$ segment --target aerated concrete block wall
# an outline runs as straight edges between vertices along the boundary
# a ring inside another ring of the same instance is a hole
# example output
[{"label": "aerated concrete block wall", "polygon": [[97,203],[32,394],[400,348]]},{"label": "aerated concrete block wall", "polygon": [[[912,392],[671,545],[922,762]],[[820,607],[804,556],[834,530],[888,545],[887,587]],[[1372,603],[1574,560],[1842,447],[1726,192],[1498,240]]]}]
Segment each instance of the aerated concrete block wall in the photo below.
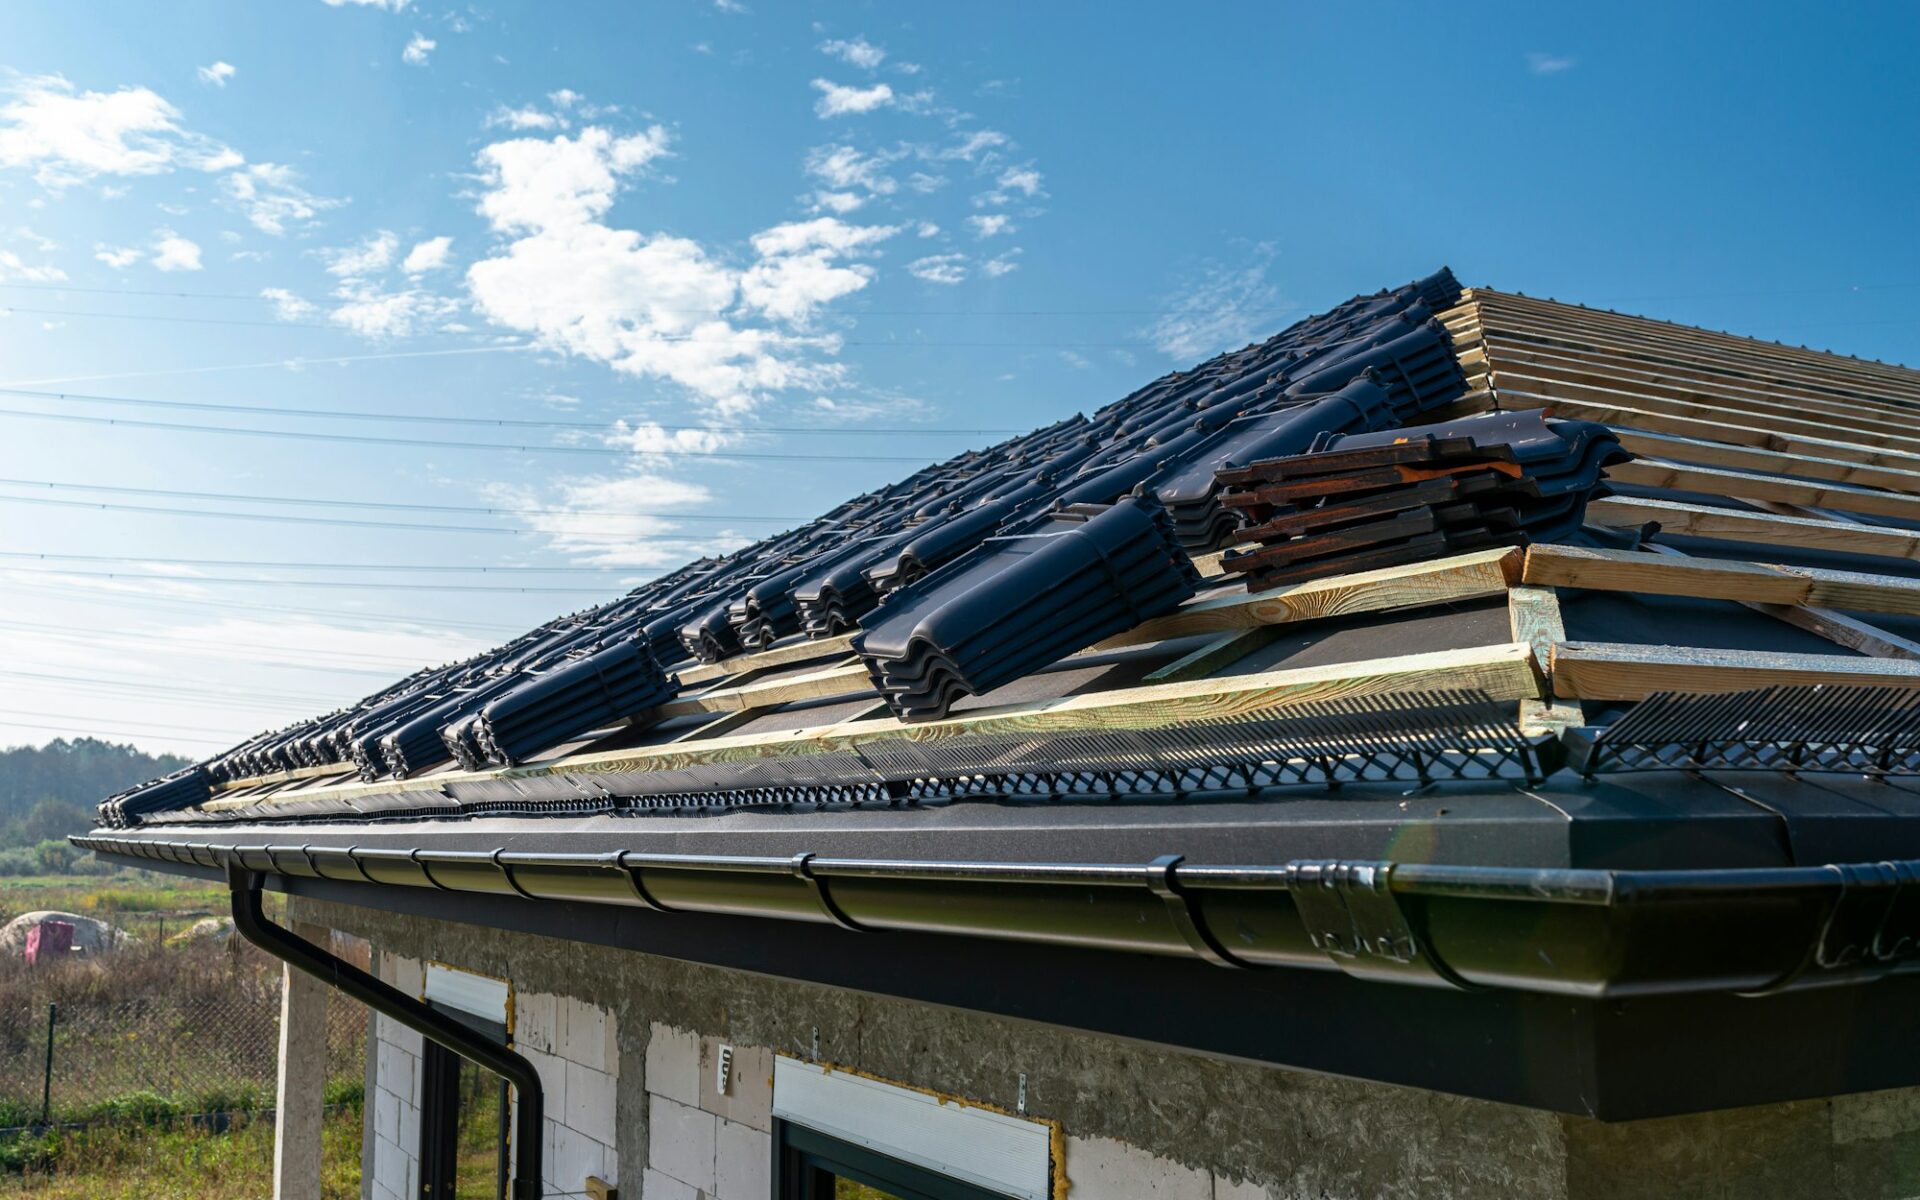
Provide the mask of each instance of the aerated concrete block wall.
[{"label": "aerated concrete block wall", "polygon": [[[1920,1196],[1920,1088],[1814,1100],[1618,1125],[1403,1088],[1218,1060],[1099,1036],[593,946],[296,899],[293,916],[367,936],[388,955],[443,961],[514,980],[516,1004],[533,1004],[515,1031],[536,1052],[550,1095],[549,1195],[578,1195],[595,1160],[625,1200],[770,1200],[770,1081],[774,1053],[850,1067],[876,1077],[1014,1111],[1024,1073],[1028,1114],[1060,1126],[1071,1200],[1889,1200]],[[374,1118],[376,1186],[405,1175],[384,1138],[392,1128],[409,1149],[407,1108]],[[719,1092],[712,1061],[722,1043],[733,1048],[732,1086]],[[567,1041],[573,1014],[583,1012],[579,1033]],[[376,1108],[387,1104],[384,1078],[375,1093]]]},{"label": "aerated concrete block wall", "polygon": [[[365,1136],[371,1149],[371,1174],[363,1173],[362,1200],[414,1200],[419,1194],[419,1106],[423,1044],[422,1035],[390,1018],[376,1014],[367,1050],[372,1059],[371,1088],[366,1098]],[[421,961],[381,952],[377,966],[378,977],[410,996],[420,996],[425,982]]]}]

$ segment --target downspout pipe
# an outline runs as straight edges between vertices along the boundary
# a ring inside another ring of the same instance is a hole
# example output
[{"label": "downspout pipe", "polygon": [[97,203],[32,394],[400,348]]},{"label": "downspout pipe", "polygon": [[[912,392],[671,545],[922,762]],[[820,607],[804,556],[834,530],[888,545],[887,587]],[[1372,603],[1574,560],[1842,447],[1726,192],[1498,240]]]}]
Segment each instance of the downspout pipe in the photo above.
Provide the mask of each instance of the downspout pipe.
[{"label": "downspout pipe", "polygon": [[484,1037],[459,1022],[266,918],[262,903],[262,875],[235,862],[227,865],[233,921],[240,935],[264,951],[408,1027],[463,1058],[508,1080],[516,1090],[514,1177],[510,1193],[514,1200],[541,1200],[544,1095],[539,1073],[529,1060],[510,1049]]}]

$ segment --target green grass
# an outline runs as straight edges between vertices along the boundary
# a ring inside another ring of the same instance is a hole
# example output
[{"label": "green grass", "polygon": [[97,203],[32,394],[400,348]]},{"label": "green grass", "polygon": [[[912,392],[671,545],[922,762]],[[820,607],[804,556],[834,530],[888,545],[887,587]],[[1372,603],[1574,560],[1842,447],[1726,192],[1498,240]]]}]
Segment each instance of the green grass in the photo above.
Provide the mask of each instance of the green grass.
[{"label": "green grass", "polygon": [[192,920],[225,913],[229,907],[226,888],[220,883],[131,869],[108,875],[40,875],[0,877],[0,924],[24,912],[49,909],[100,917],[140,935],[160,929],[162,918],[173,933]]},{"label": "green grass", "polygon": [[[0,1197],[30,1196],[45,1200],[254,1200],[272,1195],[273,1129],[269,1123],[240,1122],[224,1134],[174,1124],[102,1126],[84,1130],[49,1133],[0,1143]],[[330,1200],[352,1200],[359,1195],[361,1113],[355,1108],[328,1113],[322,1127],[322,1194]]]}]

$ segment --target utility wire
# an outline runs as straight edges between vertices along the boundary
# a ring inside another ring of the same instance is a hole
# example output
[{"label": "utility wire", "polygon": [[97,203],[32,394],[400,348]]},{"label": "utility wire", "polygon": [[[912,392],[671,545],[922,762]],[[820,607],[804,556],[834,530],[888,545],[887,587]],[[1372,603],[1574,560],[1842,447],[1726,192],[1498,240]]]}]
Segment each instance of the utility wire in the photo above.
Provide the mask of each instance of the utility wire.
[{"label": "utility wire", "polygon": [[[52,636],[90,642],[96,639],[130,641],[152,650],[166,650],[171,648],[229,650],[251,650],[269,653],[301,653],[332,659],[348,659],[380,664],[383,669],[415,670],[426,663],[407,656],[350,651],[175,636],[166,628],[132,631],[98,631],[76,632],[72,627],[42,622],[0,620],[0,629],[15,629],[42,632]],[[289,662],[285,665],[308,665]]]},{"label": "utility wire", "polygon": [[340,703],[337,699],[306,694],[254,689],[210,689],[155,683],[149,678],[108,678],[0,668],[0,677],[18,677],[65,684],[96,686],[158,695],[165,694],[189,698],[202,697],[246,703],[262,700],[296,706],[322,706]]},{"label": "utility wire", "polygon": [[758,515],[691,513],[624,510],[454,505],[276,496],[252,494],[189,491],[110,485],[78,484],[0,477],[0,485],[173,498],[381,510],[483,515],[589,516],[724,522],[795,522],[804,518],[788,515]]},{"label": "utility wire", "polygon": [[10,721],[0,721],[0,727],[37,730],[71,738],[76,737],[148,739],[157,739],[173,742],[183,742],[214,746],[227,746],[235,744],[228,740],[175,734],[130,732],[126,730],[106,729],[88,725],[86,733],[73,733],[70,726]]},{"label": "utility wire", "polygon": [[[7,409],[0,409],[0,417],[14,417],[181,432],[203,433],[359,444],[556,454],[601,457],[626,457],[645,452],[627,448],[469,442],[284,430],[270,430],[90,416]],[[674,450],[651,452],[694,459],[760,461],[928,463],[925,456],[798,454]]]},{"label": "utility wire", "polygon": [[[238,568],[256,570],[317,570],[438,573],[486,573],[501,574],[524,573],[632,573],[632,568],[596,566],[569,566],[543,567],[515,565],[493,566],[469,566],[436,564],[307,562],[172,558],[127,555],[70,554],[18,551],[0,551],[0,559],[145,564],[175,566]],[[191,582],[194,577],[184,576],[182,582]]]},{"label": "utility wire", "polygon": [[452,525],[414,522],[386,522],[341,518],[305,517],[288,514],[262,514],[225,512],[158,506],[148,506],[42,497],[0,496],[0,503],[10,503],[79,508],[120,512],[202,517],[328,526],[339,526],[397,531],[417,531],[503,535],[527,535],[542,532],[536,529]]},{"label": "utility wire", "polygon": [[11,567],[0,567],[0,574],[44,575],[72,578],[163,580],[175,583],[337,588],[353,590],[370,589],[445,592],[497,592],[501,593],[593,595],[611,599],[623,594],[614,589],[493,585],[454,583],[410,583],[379,581],[350,582],[330,580],[249,579],[240,577],[210,576],[182,576],[156,572],[103,572]]},{"label": "utility wire", "polygon": [[142,592],[104,591],[12,580],[9,585],[106,608],[155,608],[169,612],[185,611],[196,614],[209,609],[239,612],[260,612],[278,616],[297,615],[379,628],[400,625],[416,630],[473,632],[498,637],[513,637],[527,632],[527,626],[472,622],[434,617],[430,624],[415,615],[255,603],[199,597],[163,596]]},{"label": "utility wire", "polygon": [[[565,429],[607,433],[613,422],[545,420],[410,414],[364,410],[314,409],[112,396],[0,386],[0,393],[73,402],[292,417],[511,428]],[[1031,432],[1023,428],[957,428],[849,426],[833,427],[666,424],[646,421],[643,427],[665,431],[752,435],[757,434],[853,436],[1010,436]]]}]

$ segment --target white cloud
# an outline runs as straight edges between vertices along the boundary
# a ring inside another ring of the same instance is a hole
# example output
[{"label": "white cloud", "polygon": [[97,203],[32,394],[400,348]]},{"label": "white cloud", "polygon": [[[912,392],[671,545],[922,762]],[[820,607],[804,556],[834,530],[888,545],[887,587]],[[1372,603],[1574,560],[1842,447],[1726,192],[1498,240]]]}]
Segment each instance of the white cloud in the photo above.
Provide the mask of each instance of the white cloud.
[{"label": "white cloud", "polygon": [[217,61],[209,65],[197,68],[197,75],[201,83],[222,87],[236,74],[236,69],[232,64],[222,61]]},{"label": "white cloud", "polygon": [[424,67],[428,65],[431,52],[437,48],[437,42],[416,31],[403,49],[402,60],[409,65]]},{"label": "white cloud", "polygon": [[908,185],[916,192],[923,194],[930,194],[947,185],[949,181],[946,177],[923,172],[914,172],[908,178]]},{"label": "white cloud", "polygon": [[450,236],[440,236],[417,243],[409,252],[402,263],[402,268],[408,275],[418,275],[442,268],[446,265],[452,240]]},{"label": "white cloud", "polygon": [[385,292],[376,286],[356,281],[348,281],[335,293],[343,302],[329,311],[328,320],[364,337],[383,340],[407,336],[426,326],[453,316],[461,308],[457,301],[418,289]]},{"label": "white cloud", "polygon": [[849,40],[835,39],[822,42],[818,48],[821,52],[854,66],[870,70],[879,67],[886,57],[886,50],[868,43],[862,36]]},{"label": "white cloud", "polygon": [[1060,359],[1069,366],[1079,370],[1091,369],[1093,363],[1082,355],[1070,349],[1066,349],[1059,352]]},{"label": "white cloud", "polygon": [[1563,72],[1573,68],[1577,60],[1571,56],[1555,55],[1538,51],[1531,51],[1524,56],[1528,72],[1537,75],[1549,75]]},{"label": "white cloud", "polygon": [[712,501],[707,488],[652,471],[623,476],[591,479],[563,485],[558,503],[537,504],[538,497],[527,493],[502,494],[501,501],[520,507],[538,507],[551,510],[528,515],[529,523],[547,536],[555,549],[595,565],[648,567],[677,565],[698,554],[737,545],[742,539],[735,537],[696,540],[671,536],[681,527],[660,510],[701,508]]},{"label": "white cloud", "polygon": [[65,272],[51,265],[29,266],[13,251],[0,249],[0,280],[10,279],[28,282],[58,282],[67,279]]},{"label": "white cloud", "polygon": [[823,79],[814,79],[811,85],[823,94],[814,107],[816,114],[823,119],[852,114],[863,114],[892,104],[895,98],[893,90],[888,84],[878,83],[866,88],[848,87]]},{"label": "white cloud", "polygon": [[390,231],[381,230],[353,246],[323,249],[315,252],[327,263],[326,269],[329,274],[344,278],[354,278],[381,273],[391,266],[399,245],[398,237]]},{"label": "white cloud", "polygon": [[158,271],[167,272],[198,271],[202,269],[201,248],[195,243],[168,230],[160,230],[157,235],[150,262]]},{"label": "white cloud", "polygon": [[887,167],[898,158],[897,154],[878,153],[866,154],[849,145],[816,146],[810,150],[805,161],[806,172],[833,188],[841,190],[860,188],[875,194],[888,195],[897,191],[898,183],[885,173]]},{"label": "white cloud", "polygon": [[1018,249],[1014,249],[987,261],[982,264],[981,269],[984,274],[991,278],[1001,277],[1018,269],[1018,263],[1013,259],[1022,252]]},{"label": "white cloud", "polygon": [[115,269],[123,269],[133,264],[142,256],[142,251],[136,248],[115,246],[104,243],[96,243],[93,258]]},{"label": "white cloud", "polygon": [[1008,215],[1003,213],[970,215],[967,219],[967,223],[978,239],[986,239],[1012,232],[1014,228]]},{"label": "white cloud", "polygon": [[941,231],[940,225],[929,221],[922,221],[917,225],[916,236],[923,238],[929,238],[937,236]]},{"label": "white cloud", "polygon": [[717,10],[725,13],[738,15],[746,14],[752,11],[740,0],[713,0],[714,6]]},{"label": "white cloud", "polygon": [[1275,252],[1270,243],[1252,245],[1241,260],[1230,263],[1209,262],[1176,296],[1165,313],[1145,332],[1162,352],[1179,359],[1193,359],[1249,343],[1257,333],[1270,328],[1291,306],[1281,304],[1278,291],[1266,276]]},{"label": "white cloud", "polygon": [[926,282],[944,285],[954,285],[963,282],[967,277],[966,263],[967,256],[958,252],[924,257],[908,264],[907,269],[913,276]]},{"label": "white cloud", "polygon": [[683,428],[669,430],[657,423],[630,424],[620,420],[614,426],[607,439],[610,444],[630,449],[637,453],[651,455],[696,454],[711,454],[730,444],[734,438],[718,430]]},{"label": "white cloud", "polygon": [[896,227],[851,225],[828,216],[807,221],[786,223],[758,233],[751,240],[756,251],[764,257],[800,254],[823,250],[835,254],[847,254],[889,238],[899,231]]},{"label": "white cloud", "polygon": [[1002,192],[1020,192],[1021,196],[1032,198],[1041,194],[1041,174],[1032,167],[1009,167],[999,175],[998,183]]},{"label": "white cloud", "polygon": [[579,225],[601,216],[611,205],[620,177],[634,173],[667,152],[668,134],[658,124],[642,133],[618,138],[602,127],[585,128],[576,139],[563,136],[547,139],[522,138],[487,145],[477,158],[487,187],[478,209],[497,230],[509,232]]},{"label": "white cloud", "polygon": [[261,297],[273,304],[276,318],[283,321],[294,322],[304,321],[313,317],[318,311],[316,306],[288,290],[281,288],[265,288],[260,293]]},{"label": "white cloud", "polygon": [[225,171],[242,163],[240,154],[212,139],[186,131],[179,125],[179,111],[150,88],[127,87],[108,93],[78,90],[61,75],[22,77],[5,86],[6,103],[0,105],[0,168],[32,169],[36,181],[53,190],[105,175],[160,175],[181,166],[209,172]]},{"label": "white cloud", "polygon": [[568,122],[563,118],[530,105],[515,109],[500,107],[487,117],[485,123],[488,128],[504,127],[516,130],[527,130],[531,129],[546,130],[566,127]]},{"label": "white cloud", "polygon": [[813,195],[813,208],[817,211],[826,211],[841,215],[849,214],[864,206],[868,198],[854,192],[815,191]]},{"label": "white cloud", "polygon": [[801,324],[823,303],[865,286],[873,274],[866,265],[841,263],[897,231],[891,227],[853,226],[830,217],[775,226],[752,239],[756,262],[742,271],[690,238],[613,228],[601,222],[621,186],[666,152],[667,136],[660,127],[627,138],[590,126],[575,137],[511,140],[484,147],[477,157],[484,187],[477,207],[496,229],[516,238],[467,269],[467,284],[477,310],[499,325],[533,335],[543,347],[599,361],[622,373],[672,381],[728,413],[746,411],[765,393],[798,387],[826,388],[841,378],[844,367],[815,357],[838,346],[836,337],[741,324],[740,317],[756,314],[790,325]]},{"label": "white cloud", "polygon": [[970,162],[987,155],[1001,147],[1009,145],[1011,140],[1006,134],[990,129],[981,129],[967,132],[958,136],[954,142],[946,147],[932,148],[923,152],[923,156],[936,161],[951,161],[958,160]]},{"label": "white cloud", "polygon": [[285,234],[289,225],[311,223],[321,212],[341,206],[345,201],[313,195],[295,183],[297,175],[291,168],[275,163],[256,163],[224,175],[220,182],[227,197],[257,229],[276,236]]},{"label": "white cloud", "polygon": [[410,0],[323,0],[327,5],[336,8],[346,6],[373,7],[397,13],[408,7]]}]

